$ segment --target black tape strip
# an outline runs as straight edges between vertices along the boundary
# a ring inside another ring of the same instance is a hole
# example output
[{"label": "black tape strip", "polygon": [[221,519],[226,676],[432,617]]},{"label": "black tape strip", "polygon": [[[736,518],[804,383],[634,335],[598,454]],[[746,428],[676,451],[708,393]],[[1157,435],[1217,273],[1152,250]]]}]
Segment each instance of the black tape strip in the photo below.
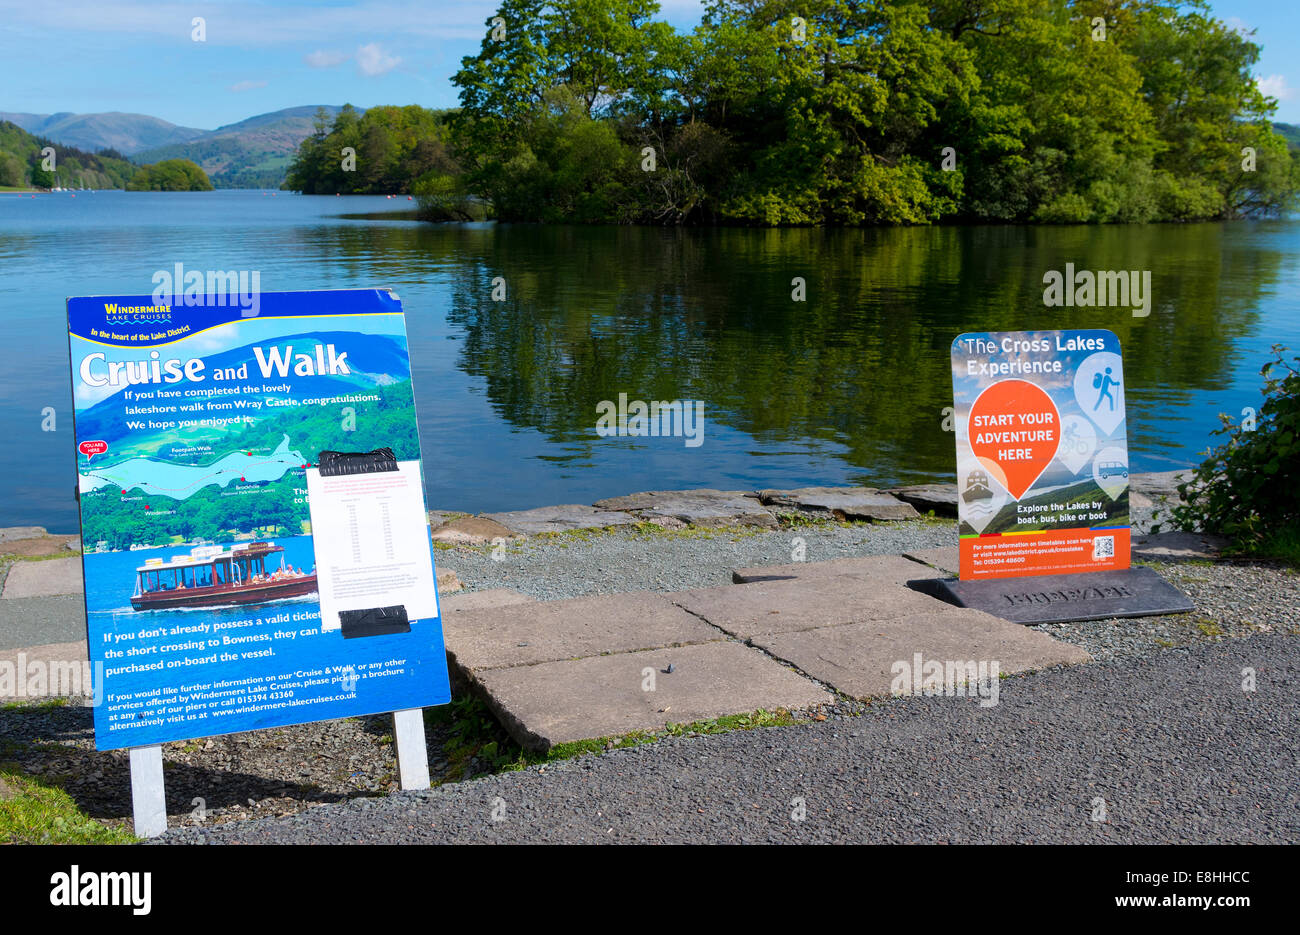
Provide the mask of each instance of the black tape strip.
[{"label": "black tape strip", "polygon": [[389,447],[382,447],[369,452],[344,452],[329,450],[320,452],[318,460],[320,475],[325,477],[391,471],[398,471],[398,466],[394,452]]},{"label": "black tape strip", "polygon": [[338,612],[344,639],[411,632],[411,628],[403,605],[392,606],[360,610],[346,610]]}]

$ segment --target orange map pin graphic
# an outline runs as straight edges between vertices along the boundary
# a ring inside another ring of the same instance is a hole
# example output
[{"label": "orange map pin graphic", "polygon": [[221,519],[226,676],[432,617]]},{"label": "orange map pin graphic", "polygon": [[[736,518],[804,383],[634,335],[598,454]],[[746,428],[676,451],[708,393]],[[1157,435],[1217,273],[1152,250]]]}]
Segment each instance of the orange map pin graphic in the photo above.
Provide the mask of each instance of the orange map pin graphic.
[{"label": "orange map pin graphic", "polygon": [[1039,478],[1056,455],[1061,435],[1059,412],[1055,403],[1045,391],[1035,384],[1021,380],[1004,380],[992,384],[983,391],[972,406],[967,428],[972,453],[1014,499],[1018,500]]}]

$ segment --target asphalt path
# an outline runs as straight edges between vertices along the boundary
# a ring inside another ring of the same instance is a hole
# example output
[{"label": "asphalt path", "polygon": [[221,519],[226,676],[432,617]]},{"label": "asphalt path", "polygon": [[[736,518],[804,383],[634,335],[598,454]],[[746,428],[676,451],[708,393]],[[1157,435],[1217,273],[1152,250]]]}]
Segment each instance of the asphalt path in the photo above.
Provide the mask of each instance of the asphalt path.
[{"label": "asphalt path", "polygon": [[[1003,679],[998,704],[985,708],[966,698],[922,697],[888,700],[862,714],[802,725],[669,740],[413,793],[315,807],[295,816],[171,831],[158,843],[419,843],[475,842],[954,843],[1279,843],[1300,841],[1300,636],[1264,635]],[[1243,690],[1252,671],[1255,691]]]},{"label": "asphalt path", "polygon": [[87,636],[84,598],[80,593],[45,597],[0,599],[0,651],[47,644],[83,641]]}]

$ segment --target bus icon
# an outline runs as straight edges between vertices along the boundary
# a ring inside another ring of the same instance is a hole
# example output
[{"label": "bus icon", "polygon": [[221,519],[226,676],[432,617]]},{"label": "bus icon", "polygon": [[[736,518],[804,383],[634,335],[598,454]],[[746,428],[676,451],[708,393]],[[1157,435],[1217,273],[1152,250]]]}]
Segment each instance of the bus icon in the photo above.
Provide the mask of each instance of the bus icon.
[{"label": "bus icon", "polygon": [[1121,462],[1115,461],[1106,461],[1098,463],[1098,477],[1102,479],[1118,476],[1126,478],[1129,476],[1127,465]]}]

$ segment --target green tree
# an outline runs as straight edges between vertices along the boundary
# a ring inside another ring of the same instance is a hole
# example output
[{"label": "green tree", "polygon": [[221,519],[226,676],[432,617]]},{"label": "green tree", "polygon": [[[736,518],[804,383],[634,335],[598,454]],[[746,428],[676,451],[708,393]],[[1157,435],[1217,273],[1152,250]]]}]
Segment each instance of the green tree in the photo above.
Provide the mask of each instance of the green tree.
[{"label": "green tree", "polygon": [[1208,5],[1196,1],[1186,13],[1158,7],[1143,14],[1142,26],[1127,43],[1143,76],[1141,94],[1151,109],[1162,144],[1153,165],[1160,174],[1163,215],[1173,218],[1218,216],[1223,217],[1281,213],[1293,205],[1296,188],[1295,163],[1284,138],[1274,131],[1269,119],[1278,103],[1260,93],[1252,74],[1261,50],[1251,39],[1208,15]]},{"label": "green tree", "polygon": [[127,191],[212,191],[213,187],[204,170],[192,161],[184,159],[170,159],[155,164],[143,166],[127,185]]},{"label": "green tree", "polygon": [[303,141],[286,176],[285,187],[305,194],[364,193],[411,193],[418,179],[431,172],[458,175],[459,169],[446,144],[447,129],[446,112],[429,110],[418,106],[372,108],[359,117],[352,105],[345,105],[330,126],[327,113],[318,111],[314,134]]},{"label": "green tree", "polygon": [[0,151],[0,186],[20,187],[26,184],[26,174],[23,163],[15,154]]}]

